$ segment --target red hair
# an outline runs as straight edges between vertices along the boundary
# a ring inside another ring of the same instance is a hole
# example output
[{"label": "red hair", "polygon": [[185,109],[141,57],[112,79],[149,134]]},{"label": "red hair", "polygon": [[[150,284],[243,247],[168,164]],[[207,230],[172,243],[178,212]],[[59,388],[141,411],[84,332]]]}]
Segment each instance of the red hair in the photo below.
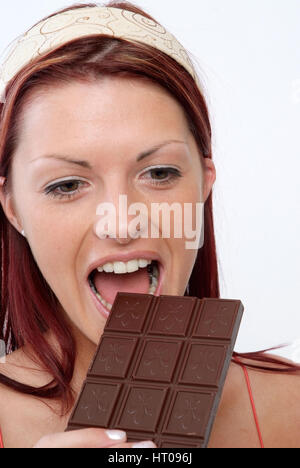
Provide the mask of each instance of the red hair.
[{"label": "red hair", "polygon": [[[1,116],[0,125],[0,175],[6,178],[5,190],[9,190],[12,157],[17,145],[21,112],[31,96],[30,92],[51,87],[56,84],[68,83],[75,80],[90,83],[105,75],[129,76],[157,83],[166,89],[181,104],[201,155],[207,158],[212,158],[211,138],[211,128],[208,110],[203,94],[187,71],[169,56],[148,45],[130,42],[105,36],[93,35],[71,41],[27,65],[12,79],[7,88],[6,103],[0,105]],[[0,233],[1,237],[0,252],[2,271],[0,276],[1,286],[0,337],[6,344],[6,352],[10,353],[26,344],[32,349],[34,360],[52,375],[53,379],[48,385],[38,388],[25,385],[0,374],[0,382],[20,392],[42,397],[59,399],[66,404],[67,409],[74,403],[74,397],[69,386],[73,375],[76,352],[74,340],[59,311],[60,304],[42,275],[27,242],[9,222],[1,207],[0,214]],[[220,298],[216,248],[213,217],[212,192],[206,201],[204,211],[204,245],[199,251],[189,282],[189,291],[184,294],[200,298],[207,297]],[[284,363],[279,359],[267,356],[260,352],[255,353],[234,353],[234,355],[279,366],[275,370],[287,372],[299,370],[299,366]],[[131,3],[113,1],[106,5],[133,11],[154,20],[151,16]],[[59,352],[54,350],[46,340],[44,334],[48,329],[52,330],[61,348]],[[92,3],[75,5],[51,14],[49,18],[60,12],[96,5]],[[268,369],[268,366],[248,363],[250,367]]]}]

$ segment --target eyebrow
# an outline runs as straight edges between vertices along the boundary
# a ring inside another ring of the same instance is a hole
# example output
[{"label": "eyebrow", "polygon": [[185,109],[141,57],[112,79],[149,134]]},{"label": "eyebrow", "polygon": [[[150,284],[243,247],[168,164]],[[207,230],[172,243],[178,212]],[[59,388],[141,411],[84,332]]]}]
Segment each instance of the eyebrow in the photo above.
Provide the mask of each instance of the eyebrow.
[{"label": "eyebrow", "polygon": [[[69,156],[65,155],[54,154],[50,154],[30,161],[33,162],[39,159],[50,159],[48,158],[64,161],[68,163],[90,169],[93,169],[91,165],[88,161],[84,160],[76,160]],[[162,148],[168,145],[174,143],[187,145],[184,141],[174,140],[169,140],[159,144],[158,144],[138,154],[136,161],[138,162],[149,156],[153,154]]]}]

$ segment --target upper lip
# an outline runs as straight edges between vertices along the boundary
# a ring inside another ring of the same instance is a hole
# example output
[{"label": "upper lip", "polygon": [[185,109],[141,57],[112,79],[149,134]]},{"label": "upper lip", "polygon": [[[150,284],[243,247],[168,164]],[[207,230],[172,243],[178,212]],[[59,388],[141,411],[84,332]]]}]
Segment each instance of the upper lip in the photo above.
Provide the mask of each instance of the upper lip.
[{"label": "upper lip", "polygon": [[141,258],[149,260],[154,260],[158,261],[161,267],[163,267],[163,263],[161,257],[158,253],[149,251],[133,251],[135,252],[122,253],[118,253],[110,255],[105,256],[96,260],[89,266],[88,270],[87,277],[98,267],[103,265],[108,262],[112,263],[116,261],[120,261],[127,262],[131,260]]}]

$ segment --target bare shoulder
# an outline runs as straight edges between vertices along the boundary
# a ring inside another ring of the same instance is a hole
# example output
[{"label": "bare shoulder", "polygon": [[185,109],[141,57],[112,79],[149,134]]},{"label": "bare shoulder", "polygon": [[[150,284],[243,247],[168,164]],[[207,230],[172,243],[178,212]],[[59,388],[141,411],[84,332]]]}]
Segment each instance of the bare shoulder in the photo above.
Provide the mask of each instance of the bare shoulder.
[{"label": "bare shoulder", "polygon": [[[31,386],[35,386],[42,385],[48,381],[49,377],[41,368],[37,361],[34,357],[34,355],[30,353],[28,349],[24,347],[15,351],[10,354],[6,355],[5,360],[0,362],[0,374],[8,378],[27,385]],[[6,385],[0,384],[1,389],[7,388]]]},{"label": "bare shoulder", "polygon": [[[279,366],[273,364],[267,364],[269,371],[247,368],[259,422],[265,445],[271,447],[283,447],[287,448],[300,447],[300,371],[290,372],[280,372],[274,369]],[[286,359],[280,358],[282,362],[289,363],[293,363]],[[260,365],[263,363],[252,361],[253,365]],[[279,357],[268,354],[271,357]]]},{"label": "bare shoulder", "polygon": [[29,385],[32,385],[32,379],[34,380],[32,372],[33,367],[23,350],[17,350],[3,358],[0,363],[0,373],[1,377],[0,384],[0,402],[5,402],[5,404],[0,404],[0,425],[7,412],[11,410],[12,406],[17,403],[22,399],[23,395],[5,383],[11,380]]},{"label": "bare shoulder", "polygon": [[4,380],[6,379],[10,379],[14,380],[18,378],[22,373],[21,368],[24,361],[21,350],[17,350],[1,359],[0,364],[0,375],[1,373],[0,390],[1,394],[8,392],[6,391],[11,391],[9,387],[5,385]]},{"label": "bare shoulder", "polygon": [[[42,436],[51,432],[60,432],[63,424],[58,416],[51,409],[52,402],[47,402],[28,394],[20,392],[6,385],[3,381],[0,385],[0,427],[4,441],[4,446],[8,448],[27,447],[32,447]],[[0,364],[0,374],[19,383],[35,387],[39,387],[49,382],[49,376],[39,368],[39,367],[22,349],[14,352],[6,357],[6,362]]]},{"label": "bare shoulder", "polygon": [[21,355],[20,351],[16,351],[11,354],[1,359],[0,366],[0,372],[1,376],[0,385],[0,429],[2,434],[8,425],[9,427],[9,420],[11,419],[11,415],[17,411],[19,405],[21,404],[20,399],[20,394],[9,386],[4,383],[10,379],[18,381],[21,373],[19,367],[20,363]]},{"label": "bare shoulder", "polygon": [[[299,394],[300,386],[300,369],[295,371],[286,371],[284,372],[277,369],[281,367],[286,369],[286,366],[278,366],[277,364],[260,362],[258,361],[246,361],[245,359],[244,364],[252,364],[256,366],[264,366],[268,368],[268,370],[255,369],[247,366],[247,370],[253,386],[261,393],[265,392],[266,398],[273,396],[277,398],[277,405],[278,403],[278,396],[287,397],[297,397],[296,399],[289,402],[299,406],[300,392]],[[296,364],[289,360],[280,357],[280,362],[287,364]],[[267,354],[268,357],[278,358],[278,356]]]},{"label": "bare shoulder", "polygon": [[[300,372],[292,373],[280,373],[275,371],[275,365],[270,364],[267,372],[246,367],[257,415],[259,426],[265,447],[300,447],[300,403]],[[254,448],[260,447],[260,443],[247,383],[243,368],[238,364],[232,362],[229,368],[216,418],[210,440],[209,447]],[[263,365],[262,363],[251,360],[240,360],[245,364]]]}]

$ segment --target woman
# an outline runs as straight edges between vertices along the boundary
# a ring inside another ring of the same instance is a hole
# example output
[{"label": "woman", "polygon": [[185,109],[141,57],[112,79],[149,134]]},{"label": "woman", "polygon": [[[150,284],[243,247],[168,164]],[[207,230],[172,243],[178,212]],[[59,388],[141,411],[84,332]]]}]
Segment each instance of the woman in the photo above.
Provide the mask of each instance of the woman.
[{"label": "woman", "polygon": [[[0,424],[4,447],[154,447],[151,441],[128,443],[124,432],[93,428],[64,432],[117,291],[148,292],[149,283],[145,265],[154,260],[159,264],[159,284],[154,293],[203,297],[219,297],[217,262],[214,236],[211,192],[216,176],[211,151],[211,130],[207,109],[201,88],[187,55],[173,37],[169,49],[157,39],[166,31],[140,9],[126,2],[112,2],[98,12],[96,4],[74,6],[50,16],[47,21],[36,25],[37,36],[34,41],[12,57],[6,76],[1,115],[0,159],[1,191],[1,256],[2,260],[0,337],[5,341],[8,354],[0,369]],[[258,353],[250,356],[236,354],[229,371],[210,441],[210,447],[299,446],[299,413],[297,401],[300,388],[299,370],[293,365]],[[151,202],[204,203],[204,246],[199,249],[187,250],[183,238],[152,238],[131,236],[122,222],[116,234],[102,237],[97,226],[97,208],[100,202],[111,202],[118,208],[119,194],[126,194],[129,205],[138,202],[149,208]],[[50,49],[42,48],[50,35],[50,43],[58,30],[58,42],[53,41]],[[134,269],[125,274],[116,274],[123,263]],[[95,272],[94,285],[101,295],[97,297],[89,280],[91,272]],[[102,28],[96,34],[94,25],[100,22]],[[242,365],[246,357],[250,372]]]}]

